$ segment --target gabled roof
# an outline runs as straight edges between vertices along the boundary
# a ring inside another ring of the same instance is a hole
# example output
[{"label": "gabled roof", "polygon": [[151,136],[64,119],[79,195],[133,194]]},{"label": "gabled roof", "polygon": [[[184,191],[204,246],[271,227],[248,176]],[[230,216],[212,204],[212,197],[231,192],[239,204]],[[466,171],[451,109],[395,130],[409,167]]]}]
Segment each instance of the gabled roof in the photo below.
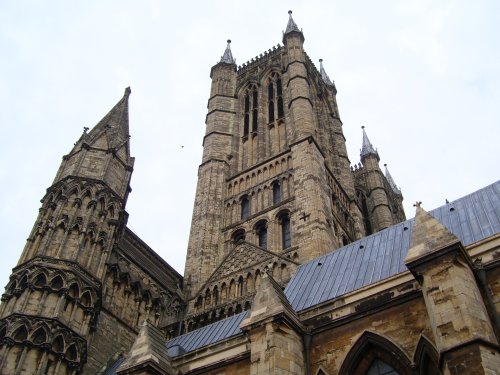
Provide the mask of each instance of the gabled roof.
[{"label": "gabled roof", "polygon": [[[285,290],[285,294],[295,310],[300,311],[326,301],[334,299],[340,296],[407,270],[404,261],[410,245],[414,220],[413,218],[352,243],[333,252],[313,260],[300,266]],[[500,180],[491,185],[450,203],[429,212],[436,219],[458,237],[464,246],[477,242],[500,232]]]},{"label": "gabled roof", "polygon": [[184,354],[214,343],[242,334],[240,327],[241,323],[248,313],[248,311],[246,311],[230,317],[208,325],[185,334],[168,341],[166,344],[169,357],[175,357]]}]

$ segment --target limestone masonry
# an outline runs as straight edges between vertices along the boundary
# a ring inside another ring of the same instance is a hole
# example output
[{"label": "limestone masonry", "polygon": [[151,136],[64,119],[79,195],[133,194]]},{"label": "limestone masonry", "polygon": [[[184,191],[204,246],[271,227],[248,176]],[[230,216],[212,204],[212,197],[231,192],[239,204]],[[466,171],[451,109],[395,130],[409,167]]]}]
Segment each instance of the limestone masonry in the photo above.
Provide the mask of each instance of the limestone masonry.
[{"label": "limestone masonry", "polygon": [[290,14],[281,44],[238,67],[228,44],[219,62],[212,69],[202,160],[200,165],[184,274],[180,275],[128,228],[126,207],[134,163],[130,150],[128,111],[130,89],[93,129],[85,131],[62,161],[52,185],[48,188],[27,243],[5,289],[0,307],[0,373],[5,375],[116,374],[324,375],[497,374],[500,368],[499,340],[500,276],[500,181],[427,213],[418,203],[415,219],[406,220],[402,204],[403,196],[386,167],[382,172],[379,155],[363,128],[360,162],[351,167],[336,99],[337,89],[319,59],[319,70],[304,51],[305,36]]}]

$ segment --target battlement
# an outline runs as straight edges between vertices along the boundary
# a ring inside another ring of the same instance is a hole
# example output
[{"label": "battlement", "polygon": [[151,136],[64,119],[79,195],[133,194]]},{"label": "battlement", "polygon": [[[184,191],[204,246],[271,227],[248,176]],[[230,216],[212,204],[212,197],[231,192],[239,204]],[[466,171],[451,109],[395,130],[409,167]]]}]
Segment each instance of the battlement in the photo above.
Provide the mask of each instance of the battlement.
[{"label": "battlement", "polygon": [[271,58],[277,55],[281,52],[282,47],[278,42],[277,46],[274,46],[268,50],[253,58],[239,66],[238,66],[237,70],[238,74],[242,74],[255,67],[267,61]]}]

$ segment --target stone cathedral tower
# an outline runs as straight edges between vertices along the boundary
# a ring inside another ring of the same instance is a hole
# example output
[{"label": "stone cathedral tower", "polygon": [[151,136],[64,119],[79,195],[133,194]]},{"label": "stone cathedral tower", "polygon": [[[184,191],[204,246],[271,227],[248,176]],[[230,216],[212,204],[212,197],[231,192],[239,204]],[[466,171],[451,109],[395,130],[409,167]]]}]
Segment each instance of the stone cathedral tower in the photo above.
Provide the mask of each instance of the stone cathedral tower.
[{"label": "stone cathedral tower", "polygon": [[124,208],[130,191],[130,181],[135,159],[130,156],[128,109],[129,87],[123,97],[101,121],[88,133],[88,127],[69,153],[65,156],[53,182],[42,199],[42,205],[23,252],[6,288],[0,308],[0,374],[67,374],[94,373],[121,349],[130,347],[143,321],[148,319],[155,324],[164,324],[169,318],[177,319],[175,306],[181,298],[177,290],[182,278],[132,232],[126,226],[128,215]]},{"label": "stone cathedral tower", "polygon": [[326,73],[321,60],[319,71],[304,50],[304,35],[289,13],[289,20],[283,36],[283,45],[276,46],[238,67],[230,49],[230,39],[221,60],[211,69],[211,84],[202,162],[200,166],[185,270],[184,289],[189,299],[185,327],[190,330],[249,308],[262,274],[267,271],[284,286],[299,264],[329,252],[373,232],[378,231],[403,220],[402,196],[396,185],[381,172],[378,155],[365,134],[360,164],[351,170],[336,99],[337,89]]}]

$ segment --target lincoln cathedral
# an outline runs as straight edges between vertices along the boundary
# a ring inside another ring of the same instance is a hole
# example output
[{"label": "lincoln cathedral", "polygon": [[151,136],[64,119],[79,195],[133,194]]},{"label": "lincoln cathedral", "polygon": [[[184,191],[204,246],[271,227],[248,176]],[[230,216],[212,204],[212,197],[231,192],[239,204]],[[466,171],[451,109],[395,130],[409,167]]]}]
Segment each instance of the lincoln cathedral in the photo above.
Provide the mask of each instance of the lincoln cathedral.
[{"label": "lincoln cathedral", "polygon": [[218,63],[211,68],[206,125],[184,272],[177,272],[128,227],[126,206],[135,162],[130,150],[128,101],[132,91],[128,87],[120,101],[91,129],[86,129],[63,160],[43,198],[36,220],[0,300],[0,374],[75,375],[79,374],[138,375],[218,374],[223,375],[393,375],[496,374],[500,366],[500,181],[428,212],[417,201],[415,217],[407,220],[402,206],[403,194],[381,160],[364,127],[360,132],[361,155],[348,156],[337,99],[337,88],[321,61],[313,62],[304,49],[305,35],[290,14],[280,42],[239,67],[235,62],[229,41]]}]

